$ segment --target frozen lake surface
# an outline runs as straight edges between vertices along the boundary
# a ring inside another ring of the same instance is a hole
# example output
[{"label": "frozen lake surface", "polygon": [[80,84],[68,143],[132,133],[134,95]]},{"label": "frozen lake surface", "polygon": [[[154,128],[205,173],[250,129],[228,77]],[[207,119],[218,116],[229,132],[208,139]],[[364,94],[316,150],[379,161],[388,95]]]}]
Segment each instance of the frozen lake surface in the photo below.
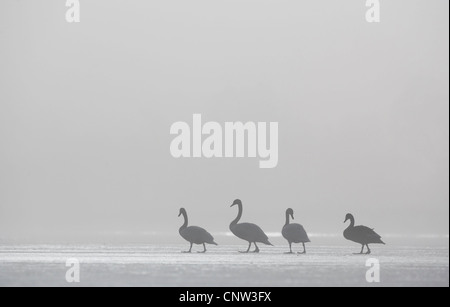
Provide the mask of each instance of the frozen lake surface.
[{"label": "frozen lake surface", "polygon": [[[81,282],[79,286],[257,286],[420,286],[449,286],[449,247],[420,248],[416,247],[382,247],[374,246],[372,255],[368,256],[352,255],[359,250],[358,246],[342,247],[310,246],[308,255],[285,255],[286,247],[262,248],[261,254],[238,254],[238,250],[246,249],[244,245],[232,246],[210,247],[208,254],[183,254],[179,251],[186,249],[186,245],[159,246],[137,245],[116,246],[84,245],[79,246],[43,245],[1,245],[0,250],[0,286],[74,286],[67,283],[65,279],[67,269],[65,265],[67,258],[77,258],[81,264]],[[379,259],[381,267],[381,283],[377,284],[366,283],[366,261],[369,257]]]}]

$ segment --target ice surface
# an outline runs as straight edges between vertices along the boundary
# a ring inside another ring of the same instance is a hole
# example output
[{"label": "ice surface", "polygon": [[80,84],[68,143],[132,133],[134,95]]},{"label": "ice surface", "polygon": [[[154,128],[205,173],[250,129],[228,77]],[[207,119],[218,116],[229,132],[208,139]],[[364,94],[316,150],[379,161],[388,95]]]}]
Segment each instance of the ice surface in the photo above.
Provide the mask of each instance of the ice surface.
[{"label": "ice surface", "polygon": [[[372,256],[361,256],[351,254],[359,251],[359,247],[342,247],[310,246],[308,255],[285,255],[286,247],[263,247],[260,254],[240,254],[236,251],[246,249],[246,245],[210,247],[208,254],[182,254],[181,251],[187,249],[187,245],[157,246],[135,245],[118,246],[82,245],[78,246],[44,245],[1,245],[0,250],[0,286],[75,286],[66,282],[65,277],[67,268],[65,264],[68,258],[77,258],[81,264],[81,286],[277,286],[449,286],[449,247],[420,248],[416,247],[395,247],[374,246]],[[381,284],[369,284],[366,280],[366,261],[369,257],[379,259],[381,266]]]}]

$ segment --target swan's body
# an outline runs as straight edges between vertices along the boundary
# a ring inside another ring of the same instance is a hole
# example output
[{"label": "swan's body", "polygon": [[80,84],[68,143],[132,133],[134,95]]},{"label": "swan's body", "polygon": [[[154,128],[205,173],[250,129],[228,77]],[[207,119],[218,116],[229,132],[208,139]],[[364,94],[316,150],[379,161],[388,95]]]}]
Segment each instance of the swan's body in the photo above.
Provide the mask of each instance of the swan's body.
[{"label": "swan's body", "polygon": [[380,235],[379,235],[372,229],[368,227],[364,226],[355,226],[355,220],[352,214],[347,214],[344,224],[350,219],[351,224],[344,232],[344,237],[348,240],[362,245],[362,248],[360,254],[364,254],[364,247],[367,246],[367,250],[366,255],[371,253],[370,247],[369,249],[369,244],[386,244],[382,240]]},{"label": "swan's body", "polygon": [[237,237],[249,243],[248,250],[244,253],[249,253],[252,244],[256,245],[254,253],[259,253],[259,249],[256,243],[264,243],[262,244],[273,246],[269,241],[268,237],[260,227],[255,224],[247,223],[239,223],[242,216],[243,210],[243,206],[241,200],[236,200],[231,207],[238,206],[239,210],[237,218],[230,224],[230,229],[233,234]]},{"label": "swan's body", "polygon": [[286,222],[283,228],[282,233],[283,237],[288,241],[290,250],[289,254],[293,254],[292,247],[292,243],[302,243],[303,247],[303,252],[298,254],[306,254],[306,250],[305,243],[311,242],[303,226],[299,224],[290,223],[290,217],[294,218],[294,213],[292,209],[288,209],[286,212]]},{"label": "swan's body", "polygon": [[183,215],[184,219],[184,223],[179,230],[180,235],[187,241],[190,242],[190,250],[186,253],[191,253],[193,245],[195,244],[199,245],[203,245],[204,249],[202,253],[206,253],[206,244],[219,245],[213,241],[215,240],[212,235],[204,229],[200,227],[194,226],[188,226],[188,218],[186,210],[183,207],[180,211],[179,216]]}]

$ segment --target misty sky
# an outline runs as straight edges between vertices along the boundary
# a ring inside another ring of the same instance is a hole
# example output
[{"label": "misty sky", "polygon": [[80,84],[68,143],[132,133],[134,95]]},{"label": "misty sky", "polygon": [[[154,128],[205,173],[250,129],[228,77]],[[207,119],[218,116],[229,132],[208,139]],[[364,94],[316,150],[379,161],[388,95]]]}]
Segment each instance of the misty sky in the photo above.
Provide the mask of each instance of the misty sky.
[{"label": "misty sky", "polygon": [[[284,212],[289,206],[295,210],[297,220],[314,233],[342,232],[345,213],[352,212],[360,223],[376,228],[379,233],[424,234],[448,234],[449,224],[449,6],[448,0],[382,0],[381,24],[370,24],[365,21],[365,0],[331,0],[299,1],[237,0],[217,1],[81,0],[81,24],[68,24],[65,20],[65,1],[1,0],[0,5],[0,238],[31,235],[111,232],[176,232],[182,221],[177,216],[180,206],[186,207],[192,222],[214,231],[226,231],[237,210],[228,208],[236,197],[244,200],[244,220],[257,223],[268,231],[279,231],[284,223]],[[260,169],[256,159],[174,160],[170,153],[170,126],[177,121],[191,121],[194,113],[201,113],[205,121],[278,121],[280,131],[279,163],[276,169]]]}]

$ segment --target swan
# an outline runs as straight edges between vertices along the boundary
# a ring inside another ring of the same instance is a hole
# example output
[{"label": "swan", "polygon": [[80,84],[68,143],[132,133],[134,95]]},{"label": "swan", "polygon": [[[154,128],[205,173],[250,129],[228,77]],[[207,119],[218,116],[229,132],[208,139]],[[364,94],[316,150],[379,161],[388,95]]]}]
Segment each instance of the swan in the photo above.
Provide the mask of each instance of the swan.
[{"label": "swan", "polygon": [[347,240],[355,242],[361,244],[362,246],[361,252],[359,254],[364,254],[364,247],[367,246],[367,250],[366,254],[372,254],[368,244],[386,244],[381,240],[381,236],[377,234],[374,230],[365,226],[355,226],[355,217],[351,214],[347,214],[344,223],[350,220],[350,225],[344,232],[344,236]]},{"label": "swan", "polygon": [[285,225],[282,230],[282,235],[289,243],[290,252],[287,254],[293,254],[292,247],[292,243],[303,243],[303,252],[299,252],[298,254],[306,254],[305,243],[311,242],[303,226],[299,224],[290,224],[290,216],[294,221],[294,213],[293,209],[289,208],[286,212],[286,221]]},{"label": "swan", "polygon": [[260,251],[256,243],[264,243],[262,244],[273,246],[269,241],[267,236],[260,227],[254,224],[246,223],[238,223],[242,217],[243,209],[243,205],[241,200],[235,200],[231,207],[238,206],[239,211],[237,217],[230,225],[230,229],[233,234],[237,237],[248,242],[249,244],[248,251],[240,253],[249,253],[252,243],[255,245],[255,251],[252,253],[259,253]]},{"label": "swan", "polygon": [[189,251],[183,253],[191,253],[193,245],[195,244],[199,245],[203,245],[204,249],[205,250],[199,253],[206,253],[207,249],[205,244],[218,245],[214,240],[213,236],[203,228],[195,226],[188,226],[188,219],[187,212],[184,208],[180,208],[180,212],[178,217],[183,216],[184,218],[184,223],[179,230],[180,235],[187,241],[190,242],[190,247]]}]

